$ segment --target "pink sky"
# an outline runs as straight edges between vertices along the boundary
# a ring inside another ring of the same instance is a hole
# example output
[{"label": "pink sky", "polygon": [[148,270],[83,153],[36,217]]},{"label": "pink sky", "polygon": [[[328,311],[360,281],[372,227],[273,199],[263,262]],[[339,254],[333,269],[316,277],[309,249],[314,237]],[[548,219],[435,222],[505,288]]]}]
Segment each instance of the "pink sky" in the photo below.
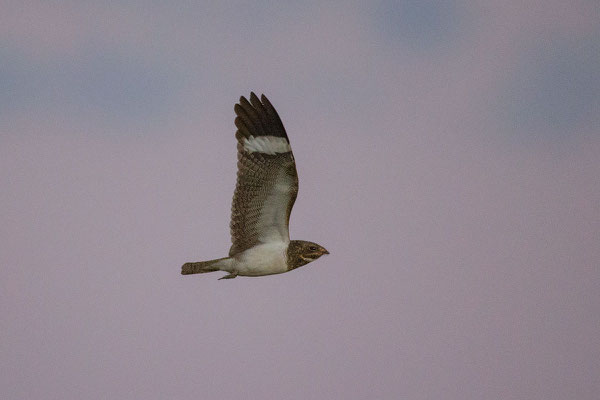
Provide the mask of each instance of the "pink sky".
[{"label": "pink sky", "polygon": [[[600,67],[598,5],[589,1],[502,2],[394,3],[310,3],[291,7],[276,3],[159,6],[134,1],[108,7],[88,2],[45,3],[8,1],[0,4],[0,210],[0,271],[0,397],[4,399],[218,399],[241,398],[280,399],[596,399],[600,390],[600,135],[600,90],[595,78]],[[300,191],[291,219],[291,237],[319,242],[332,254],[289,274],[217,282],[218,274],[181,277],[181,263],[221,257],[229,251],[229,208],[235,182],[234,102],[252,90],[266,94],[280,113],[291,140],[300,178]]]}]

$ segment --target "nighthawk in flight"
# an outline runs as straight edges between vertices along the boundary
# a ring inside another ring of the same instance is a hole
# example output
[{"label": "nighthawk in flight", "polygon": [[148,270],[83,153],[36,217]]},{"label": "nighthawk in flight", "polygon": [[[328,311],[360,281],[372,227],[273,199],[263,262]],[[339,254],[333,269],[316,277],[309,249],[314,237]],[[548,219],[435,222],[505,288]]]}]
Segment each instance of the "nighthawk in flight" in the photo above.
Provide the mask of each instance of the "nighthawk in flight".
[{"label": "nighthawk in flight", "polygon": [[238,157],[237,183],[233,198],[231,220],[230,224],[232,243],[228,257],[208,261],[187,263],[182,266],[182,275],[222,271],[229,273],[219,279],[230,279],[238,276],[262,276],[287,272],[307,264],[330,252],[323,247],[313,242],[289,239],[289,217],[298,192],[298,178],[294,158],[286,131],[276,111],[266,96],[262,95],[260,99],[252,92],[249,101],[244,97],[234,106]]}]

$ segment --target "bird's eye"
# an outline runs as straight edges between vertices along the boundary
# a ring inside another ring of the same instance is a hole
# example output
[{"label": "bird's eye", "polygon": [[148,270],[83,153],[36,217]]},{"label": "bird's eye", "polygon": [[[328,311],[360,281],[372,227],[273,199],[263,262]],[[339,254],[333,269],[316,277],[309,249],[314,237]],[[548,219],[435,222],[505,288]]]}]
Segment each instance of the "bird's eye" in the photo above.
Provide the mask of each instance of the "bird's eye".
[{"label": "bird's eye", "polygon": [[318,248],[314,246],[310,246],[309,249],[311,251],[316,251],[317,249]]}]

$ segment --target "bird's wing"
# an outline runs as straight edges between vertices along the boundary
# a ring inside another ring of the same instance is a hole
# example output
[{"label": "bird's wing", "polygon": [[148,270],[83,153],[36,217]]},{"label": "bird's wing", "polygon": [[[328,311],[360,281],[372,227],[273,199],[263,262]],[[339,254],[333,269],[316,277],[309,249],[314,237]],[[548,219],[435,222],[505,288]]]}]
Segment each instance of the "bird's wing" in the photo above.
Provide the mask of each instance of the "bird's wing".
[{"label": "bird's wing", "polygon": [[263,94],[260,99],[252,92],[248,101],[243,95],[233,109],[237,115],[235,119],[238,156],[237,182],[232,204],[231,229],[232,245],[229,252],[230,256],[245,250],[258,244],[276,241],[289,241],[289,217],[298,192],[298,178],[294,159],[285,129],[277,113],[267,98]]}]

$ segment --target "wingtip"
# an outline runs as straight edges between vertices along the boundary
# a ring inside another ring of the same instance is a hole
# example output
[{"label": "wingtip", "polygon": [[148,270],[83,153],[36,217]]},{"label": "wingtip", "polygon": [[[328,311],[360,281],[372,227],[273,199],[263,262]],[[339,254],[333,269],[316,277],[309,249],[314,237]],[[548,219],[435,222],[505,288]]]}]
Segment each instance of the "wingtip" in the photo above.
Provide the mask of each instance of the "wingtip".
[{"label": "wingtip", "polygon": [[251,92],[250,97],[250,101],[253,106],[256,107],[260,105],[262,105],[259,99],[254,92]]},{"label": "wingtip", "polygon": [[[248,98],[241,96],[239,103],[234,105],[235,115],[241,117],[248,130],[242,132],[246,137],[250,135],[255,136],[270,136],[283,137],[290,143],[281,120],[275,109],[265,94],[261,93],[260,99],[253,90]],[[238,122],[236,125],[239,128]]]},{"label": "wingtip", "polygon": [[239,103],[244,102],[248,102],[251,104],[253,99],[262,103],[265,103],[265,101],[269,101],[265,94],[261,92],[260,98],[258,97],[254,91],[251,91],[249,96],[247,99],[246,97],[242,95],[239,99]]},{"label": "wingtip", "polygon": [[263,93],[261,96],[261,100],[265,107],[270,108],[274,110],[274,108],[268,98]]}]

